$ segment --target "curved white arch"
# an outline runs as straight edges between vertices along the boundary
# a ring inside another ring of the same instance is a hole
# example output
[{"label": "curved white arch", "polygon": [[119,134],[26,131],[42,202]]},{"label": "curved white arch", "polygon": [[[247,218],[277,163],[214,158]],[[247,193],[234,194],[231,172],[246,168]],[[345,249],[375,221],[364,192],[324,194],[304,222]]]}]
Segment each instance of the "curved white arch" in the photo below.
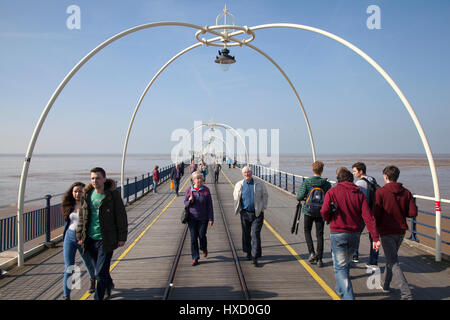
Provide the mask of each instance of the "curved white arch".
[{"label": "curved white arch", "polygon": [[[199,30],[206,30],[201,26],[187,23],[172,21],[166,22],[158,22],[145,24],[133,27],[117,34],[106,40],[95,48],[79,61],[60,83],[52,95],[42,113],[36,125],[29,143],[26,154],[22,170],[19,188],[17,207],[18,245],[18,256],[17,258],[18,266],[23,266],[24,261],[23,254],[23,245],[24,239],[22,217],[23,217],[24,199],[25,190],[29,167],[37,139],[47,116],[61,92],[67,84],[83,65],[99,52],[106,47],[117,40],[128,35],[141,30],[162,26],[180,26],[187,27]],[[219,36],[221,35],[216,32],[212,32],[210,32]]]},{"label": "curved white arch", "polygon": [[237,138],[238,138],[244,147],[245,153],[245,157],[247,164],[249,160],[249,156],[247,148],[245,144],[245,142],[241,135],[232,127],[228,125],[219,123],[211,123],[209,124],[202,124],[193,128],[183,136],[182,141],[186,139],[189,135],[191,135],[197,130],[200,128],[205,127],[221,127],[225,129],[227,129]]},{"label": "curved white arch", "polygon": [[278,23],[274,24],[268,24],[255,26],[248,29],[255,30],[271,28],[291,28],[305,30],[320,34],[338,42],[349,48],[360,56],[372,66],[389,84],[400,99],[409,114],[415,125],[420,137],[426,153],[432,177],[435,196],[436,208],[436,235],[435,240],[436,252],[435,261],[441,261],[441,216],[440,203],[441,199],[438,178],[433,156],[426,136],[421,125],[421,124],[408,100],[398,86],[382,67],[376,63],[373,59],[360,49],[351,43],[329,32],[316,28],[303,25],[284,23]]},{"label": "curved white arch", "polygon": [[[138,102],[135,107],[128,129],[124,145],[122,157],[121,178],[121,188],[122,198],[124,198],[124,176],[126,156],[129,137],[136,115],[145,96],[152,85],[162,72],[174,61],[182,55],[195,48],[199,47],[202,43],[198,43],[187,48],[181,51],[168,61],[154,76],[144,90]],[[306,123],[312,151],[313,161],[314,163],[316,160],[316,154],[315,145],[310,124],[304,106],[296,89],[287,75],[284,71],[273,59],[260,49],[243,41],[234,38],[231,36],[243,33],[243,31],[238,31],[231,34],[230,35],[229,39],[238,42],[243,45],[247,46],[261,54],[266,58],[279,70],[290,86],[294,93],[300,106],[303,115]],[[208,41],[213,41],[219,38],[217,37]],[[237,136],[242,140],[242,139],[236,131]],[[247,155],[247,163],[248,161],[248,153]],[[245,142],[242,143],[245,147]],[[234,130],[231,126],[230,129]]]}]

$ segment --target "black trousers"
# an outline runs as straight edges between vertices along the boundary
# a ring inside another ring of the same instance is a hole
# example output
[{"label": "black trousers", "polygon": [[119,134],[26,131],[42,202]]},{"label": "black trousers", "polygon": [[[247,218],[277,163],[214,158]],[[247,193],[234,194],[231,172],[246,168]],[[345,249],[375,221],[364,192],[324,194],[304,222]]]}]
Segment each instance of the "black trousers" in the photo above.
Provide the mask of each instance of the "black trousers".
[{"label": "black trousers", "polygon": [[261,257],[262,253],[261,244],[261,238],[260,234],[264,221],[264,214],[262,211],[258,217],[256,217],[255,213],[251,213],[246,211],[241,211],[242,238],[243,251],[247,253],[247,254],[251,254],[253,258],[257,258]]},{"label": "black trousers", "polygon": [[317,258],[321,260],[323,256],[324,236],[323,238],[324,230],[324,221],[322,217],[314,217],[304,214],[304,228],[305,238],[307,245],[309,253],[315,253],[313,242],[311,234],[313,223],[315,223],[316,230],[317,246]]}]

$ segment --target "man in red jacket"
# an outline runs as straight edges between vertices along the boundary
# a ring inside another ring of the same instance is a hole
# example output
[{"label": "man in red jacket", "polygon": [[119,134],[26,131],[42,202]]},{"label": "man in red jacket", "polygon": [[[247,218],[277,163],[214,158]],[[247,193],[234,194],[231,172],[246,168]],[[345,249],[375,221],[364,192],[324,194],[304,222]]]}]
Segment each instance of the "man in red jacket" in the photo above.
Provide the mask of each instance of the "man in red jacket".
[{"label": "man in red jacket", "polygon": [[353,174],[347,169],[342,167],[337,170],[337,178],[338,184],[329,190],[325,195],[324,202],[321,210],[321,214],[326,223],[330,225],[330,241],[334,268],[336,279],[336,293],[346,300],[354,300],[353,290],[349,275],[350,265],[353,253],[358,243],[363,219],[372,237],[374,250],[378,251],[380,244],[379,237],[376,229],[375,220],[370,210],[365,197],[358,187],[353,182]]},{"label": "man in red jacket", "polygon": [[373,212],[375,217],[377,229],[381,237],[381,242],[386,260],[386,268],[384,278],[383,291],[388,292],[393,275],[394,275],[398,282],[400,287],[402,300],[412,300],[412,295],[405,277],[399,265],[398,258],[398,251],[403,240],[405,233],[408,228],[406,221],[406,217],[417,217],[417,207],[411,194],[408,190],[403,187],[401,183],[397,183],[400,171],[396,166],[387,166],[383,171],[384,179],[386,183],[383,187],[377,190]]}]

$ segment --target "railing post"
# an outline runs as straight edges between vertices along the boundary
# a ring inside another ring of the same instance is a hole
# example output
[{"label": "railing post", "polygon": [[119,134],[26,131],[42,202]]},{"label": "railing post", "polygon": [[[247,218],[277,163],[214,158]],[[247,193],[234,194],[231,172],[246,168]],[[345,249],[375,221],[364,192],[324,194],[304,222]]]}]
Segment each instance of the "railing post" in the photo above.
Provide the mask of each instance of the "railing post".
[{"label": "railing post", "polygon": [[127,178],[127,195],[126,193],[127,199],[127,205],[129,202],[129,196],[130,192],[129,187],[129,178]]},{"label": "railing post", "polygon": [[46,235],[45,239],[45,243],[50,243],[51,239],[50,239],[51,237],[50,232],[51,234],[50,221],[50,200],[52,196],[53,195],[46,195],[45,197],[46,201],[45,220],[45,231]]},{"label": "railing post", "polygon": [[138,192],[137,188],[138,190],[137,185],[137,178],[135,175],[135,182],[134,187],[135,195],[135,199],[134,199],[136,202],[137,198],[137,192]]},{"label": "railing post", "polygon": [[295,175],[293,175],[293,188],[292,193],[295,194]]},{"label": "railing post", "polygon": [[279,171],[279,186],[281,189],[281,171]]},{"label": "railing post", "polygon": [[[410,232],[411,234],[409,238],[407,239],[409,240],[417,242],[419,242],[416,235],[416,218],[414,217],[410,219]],[[416,198],[414,198],[414,202],[416,205]]]},{"label": "railing post", "polygon": [[288,175],[286,172],[285,177],[285,183],[286,181],[285,189],[287,192],[288,188]]}]

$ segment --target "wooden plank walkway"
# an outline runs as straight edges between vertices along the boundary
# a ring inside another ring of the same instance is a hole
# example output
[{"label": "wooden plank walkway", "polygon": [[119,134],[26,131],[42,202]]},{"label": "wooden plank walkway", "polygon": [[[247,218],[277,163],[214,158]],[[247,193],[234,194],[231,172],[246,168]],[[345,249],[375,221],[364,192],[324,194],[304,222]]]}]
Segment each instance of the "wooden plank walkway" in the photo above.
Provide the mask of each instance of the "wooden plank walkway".
[{"label": "wooden plank walkway", "polygon": [[[330,299],[334,297],[335,280],[329,244],[329,227],[325,227],[324,267],[318,268],[305,262],[308,256],[301,225],[297,236],[290,233],[290,226],[296,202],[295,197],[268,184],[269,206],[265,213],[266,223],[262,230],[262,256],[259,260],[260,266],[256,267],[246,260],[242,250],[240,218],[234,214],[232,196],[233,184],[242,179],[240,169],[229,169],[224,167],[217,188],[238,256],[252,299]],[[156,195],[151,193],[127,207],[129,226],[129,236],[126,245],[114,252],[111,274],[115,284],[112,294],[112,300],[130,300],[134,299],[161,300],[184,226],[180,223],[179,218],[183,207],[184,191],[189,184],[186,175],[181,182],[180,196],[176,197],[166,183],[160,186]],[[213,193],[215,216],[215,225],[208,229],[208,258],[200,258],[200,265],[191,267],[190,238],[188,233],[174,281],[174,286],[169,298],[196,300],[226,299],[235,300],[243,298],[234,264],[220,213],[214,188],[210,181],[211,173],[208,178],[208,186]],[[53,300],[62,298],[62,279],[64,267],[61,243],[26,261],[24,267],[11,269],[8,274],[0,279],[0,299],[36,299]],[[404,244],[400,250],[400,262],[416,299],[450,300],[450,271],[448,262],[435,263],[432,256]],[[356,299],[369,300],[399,299],[399,289],[387,296],[378,290],[370,290],[366,284],[370,274],[366,273],[369,243],[366,231],[361,237],[360,262],[350,271]],[[81,290],[72,290],[72,299],[93,299],[86,294],[89,279],[77,254],[77,261],[82,271]],[[381,251],[379,263],[383,270],[385,259]]]}]

